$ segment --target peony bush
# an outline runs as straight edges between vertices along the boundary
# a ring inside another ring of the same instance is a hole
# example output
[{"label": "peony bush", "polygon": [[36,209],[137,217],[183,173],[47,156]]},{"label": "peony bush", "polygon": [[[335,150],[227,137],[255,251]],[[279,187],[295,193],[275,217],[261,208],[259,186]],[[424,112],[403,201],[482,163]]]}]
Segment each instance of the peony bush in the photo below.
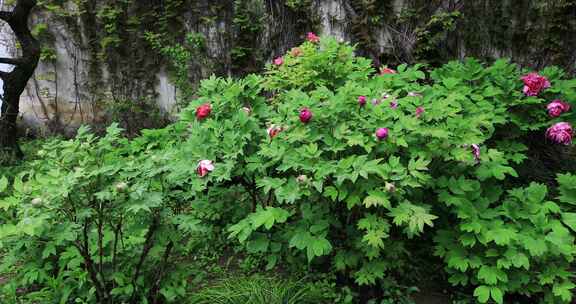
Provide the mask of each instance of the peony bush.
[{"label": "peony bush", "polygon": [[477,301],[504,303],[508,297],[521,296],[546,303],[569,303],[572,299],[576,220],[576,177],[567,169],[558,170],[555,183],[530,180],[518,174],[528,156],[530,133],[554,149],[571,149],[575,117],[568,104],[576,99],[576,79],[567,79],[556,67],[529,73],[503,59],[486,66],[473,59],[449,63],[433,70],[421,65],[374,70],[369,60],[354,56],[354,47],[310,33],[305,43],[271,62],[264,74],[234,80],[213,77],[202,82],[198,97],[182,113],[179,121],[162,130],[146,131],[143,136],[130,141],[119,138],[117,128],[111,127],[106,137],[98,138],[83,130],[75,140],[47,143],[44,155],[18,176],[0,183],[5,194],[0,207],[15,216],[0,227],[0,242],[5,254],[2,267],[15,273],[11,288],[35,285],[57,302],[78,297],[88,303],[128,302],[149,303],[172,302],[184,298],[190,272],[181,259],[213,241],[259,261],[255,267],[333,274],[349,288],[379,290],[413,280],[431,268],[442,270],[439,277],[476,297]]}]

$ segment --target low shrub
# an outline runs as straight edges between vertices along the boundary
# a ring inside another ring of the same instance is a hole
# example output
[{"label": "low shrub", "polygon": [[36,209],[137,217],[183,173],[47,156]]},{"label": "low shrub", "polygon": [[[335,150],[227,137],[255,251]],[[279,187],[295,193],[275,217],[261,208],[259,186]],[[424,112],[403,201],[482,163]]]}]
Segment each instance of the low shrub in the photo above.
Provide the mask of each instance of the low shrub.
[{"label": "low shrub", "polygon": [[383,297],[387,287],[414,283],[434,269],[444,269],[438,277],[473,294],[479,302],[504,303],[506,295],[521,295],[549,303],[569,303],[572,299],[576,190],[576,175],[559,168],[555,184],[544,184],[518,176],[528,153],[527,136],[537,132],[541,141],[571,149],[573,114],[569,107],[549,100],[576,100],[576,79],[567,79],[558,68],[547,68],[533,75],[502,59],[486,67],[474,59],[449,63],[437,69],[402,65],[375,75],[368,60],[353,56],[353,48],[327,37],[311,40],[269,65],[264,76],[252,75],[237,80],[212,77],[202,82],[198,97],[182,112],[180,121],[163,129],[146,131],[134,140],[121,139],[117,126],[110,127],[107,135],[99,139],[83,129],[75,140],[50,142],[44,146],[41,157],[10,183],[3,179],[1,190],[10,189],[0,203],[0,207],[14,216],[0,227],[1,249],[6,252],[0,271],[15,272],[10,288],[25,287],[51,301],[154,303],[172,302],[184,298],[190,274],[185,257],[207,244],[234,249],[236,254],[257,259],[254,268],[281,269],[288,273],[333,273],[340,283],[360,292],[357,301]]}]

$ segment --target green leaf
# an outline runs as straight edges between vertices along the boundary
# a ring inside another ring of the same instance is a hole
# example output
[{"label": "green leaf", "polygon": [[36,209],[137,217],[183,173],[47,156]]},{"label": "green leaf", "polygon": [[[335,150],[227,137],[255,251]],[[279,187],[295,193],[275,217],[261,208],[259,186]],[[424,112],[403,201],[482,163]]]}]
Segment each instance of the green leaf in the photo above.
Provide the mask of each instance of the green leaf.
[{"label": "green leaf", "polygon": [[284,223],[288,218],[291,214],[287,211],[281,208],[271,207],[266,207],[266,210],[260,210],[250,216],[251,221],[254,229],[256,229],[262,226],[269,230],[273,227],[275,223]]},{"label": "green leaf", "polygon": [[491,292],[491,288],[487,286],[478,286],[474,291],[474,296],[477,297],[478,301],[481,303],[485,303],[489,300]]},{"label": "green leaf", "polygon": [[495,285],[498,281],[497,270],[496,268],[484,265],[480,269],[478,273],[478,278],[483,281],[487,284],[491,285]]},{"label": "green leaf", "polygon": [[570,228],[574,232],[576,232],[576,213],[573,213],[566,212],[562,213],[562,222]]},{"label": "green leaf", "polygon": [[7,188],[8,184],[8,180],[4,175],[1,179],[0,177],[0,193],[4,192]]},{"label": "green leaf", "polygon": [[499,304],[502,304],[503,302],[503,294],[501,290],[497,287],[493,286],[492,288],[491,286],[490,292],[492,299]]},{"label": "green leaf", "polygon": [[367,209],[373,206],[377,206],[375,207],[381,206],[386,208],[389,209],[391,208],[391,204],[388,198],[388,197],[387,193],[380,191],[370,191],[368,196],[364,199],[363,203]]},{"label": "green leaf", "polygon": [[559,185],[559,194],[558,198],[561,202],[576,205],[576,175],[568,174],[559,174],[557,177],[557,181]]},{"label": "green leaf", "polygon": [[526,249],[530,252],[530,255],[535,256],[542,256],[547,250],[547,246],[545,240],[539,238],[535,239],[531,237],[523,237],[523,244]]}]

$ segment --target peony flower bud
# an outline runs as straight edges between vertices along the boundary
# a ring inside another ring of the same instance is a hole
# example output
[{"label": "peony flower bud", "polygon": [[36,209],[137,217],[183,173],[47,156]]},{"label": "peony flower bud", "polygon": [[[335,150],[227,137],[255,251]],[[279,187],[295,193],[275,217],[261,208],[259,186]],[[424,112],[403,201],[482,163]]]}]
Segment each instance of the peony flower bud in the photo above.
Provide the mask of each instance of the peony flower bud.
[{"label": "peony flower bud", "polygon": [[247,107],[242,107],[242,111],[243,111],[248,115],[250,115],[252,111],[251,108]]},{"label": "peony flower bud", "polygon": [[200,177],[204,177],[206,175],[210,172],[214,170],[214,166],[211,160],[201,160],[198,165],[197,170],[197,172]]},{"label": "peony flower bud", "polygon": [[128,187],[127,183],[123,182],[119,182],[121,183],[116,184],[115,189],[116,187],[116,191],[122,193],[126,191]]},{"label": "peony flower bud", "polygon": [[274,59],[273,64],[277,66],[281,66],[284,62],[282,57],[277,57],[279,58]]},{"label": "peony flower bud", "polygon": [[530,73],[520,78],[524,83],[523,93],[527,96],[536,96],[543,90],[552,86],[547,78],[536,73]]},{"label": "peony flower bud", "polygon": [[272,125],[267,129],[267,133],[270,138],[273,139],[279,133],[283,131],[283,128],[279,127],[275,126],[277,125]]},{"label": "peony flower bud", "polygon": [[381,128],[377,129],[375,134],[377,138],[377,139],[382,140],[386,139],[388,136],[389,132],[388,128]]},{"label": "peony flower bud", "polygon": [[358,99],[358,104],[362,107],[366,105],[366,96],[359,96]]},{"label": "peony flower bud", "polygon": [[291,50],[290,55],[294,57],[300,57],[298,56],[302,55],[302,50],[300,48],[296,47]]},{"label": "peony flower bud", "polygon": [[391,74],[395,74],[398,73],[394,70],[387,67],[382,67],[380,70],[380,75]]},{"label": "peony flower bud", "polygon": [[422,107],[417,107],[415,113],[415,114],[418,119],[421,115],[421,114],[425,112],[424,108]]},{"label": "peony flower bud", "polygon": [[305,175],[299,175],[296,179],[298,183],[305,183],[308,179],[309,178]]},{"label": "peony flower bud", "polygon": [[42,198],[34,198],[31,202],[31,203],[34,207],[38,207],[42,205],[43,201]]},{"label": "peony flower bud", "polygon": [[396,188],[396,186],[392,183],[386,182],[385,185],[385,190],[390,193],[395,192]]},{"label": "peony flower bud", "polygon": [[572,142],[573,132],[573,128],[569,123],[565,122],[561,122],[555,124],[546,130],[546,137],[556,143],[567,145],[570,145]]},{"label": "peony flower bud", "polygon": [[312,119],[312,113],[309,109],[305,107],[306,108],[302,108],[300,111],[299,117],[301,122],[306,124],[307,123]]},{"label": "peony flower bud", "polygon": [[480,161],[480,149],[478,144],[472,144],[471,146],[473,155],[476,162],[479,163]]},{"label": "peony flower bud", "polygon": [[398,103],[396,99],[395,99],[391,101],[389,105],[390,105],[390,108],[395,109],[397,109],[398,105]]},{"label": "peony flower bud", "polygon": [[312,32],[308,32],[306,38],[309,42],[316,43],[317,43],[321,40],[320,39],[316,34]]},{"label": "peony flower bud", "polygon": [[551,101],[547,106],[547,111],[550,117],[557,117],[566,112],[570,111],[571,108],[569,104],[565,102],[558,99]]},{"label": "peony flower bud", "polygon": [[196,109],[196,117],[198,120],[202,120],[206,118],[210,115],[212,109],[210,104],[208,103],[207,103],[200,106]]}]

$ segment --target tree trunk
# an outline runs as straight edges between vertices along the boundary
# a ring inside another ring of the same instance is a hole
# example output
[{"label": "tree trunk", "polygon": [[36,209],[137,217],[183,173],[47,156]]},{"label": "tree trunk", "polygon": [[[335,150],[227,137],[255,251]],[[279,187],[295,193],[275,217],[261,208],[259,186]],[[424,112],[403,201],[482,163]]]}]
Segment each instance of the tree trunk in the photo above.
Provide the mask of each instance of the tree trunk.
[{"label": "tree trunk", "polygon": [[4,91],[4,95],[2,99],[2,103],[0,119],[0,148],[4,155],[13,155],[19,158],[24,156],[18,144],[17,119],[19,114],[19,103],[20,97],[39,62],[40,54],[40,47],[39,43],[32,35],[28,26],[28,18],[32,10],[36,5],[36,0],[18,0],[12,12],[4,11],[0,12],[0,19],[8,23],[15,35],[20,45],[23,55],[19,58],[0,58],[0,63],[13,65],[14,69],[10,72],[0,72],[0,76],[4,83],[3,87]]}]

